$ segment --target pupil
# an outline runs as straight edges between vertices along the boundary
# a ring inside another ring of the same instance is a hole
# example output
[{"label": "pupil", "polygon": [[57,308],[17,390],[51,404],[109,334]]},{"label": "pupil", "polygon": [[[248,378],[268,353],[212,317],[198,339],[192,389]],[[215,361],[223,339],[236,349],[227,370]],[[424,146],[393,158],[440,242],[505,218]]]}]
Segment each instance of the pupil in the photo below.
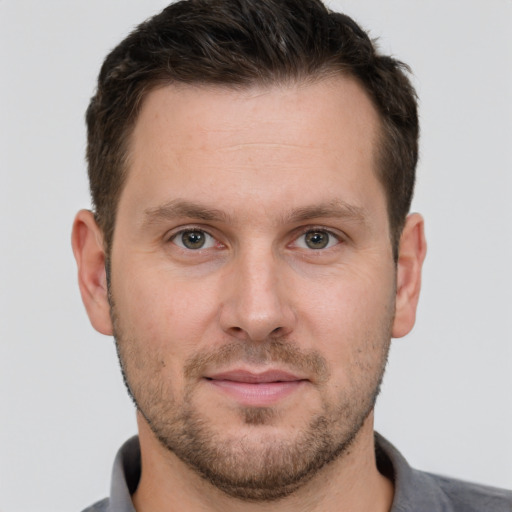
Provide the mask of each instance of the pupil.
[{"label": "pupil", "polygon": [[326,247],[329,241],[329,237],[327,233],[319,232],[310,232],[306,234],[306,243],[309,248],[314,249],[321,249]]},{"label": "pupil", "polygon": [[205,237],[203,232],[197,231],[190,231],[192,232],[187,232],[182,235],[182,239],[183,243],[187,248],[192,249],[198,249],[203,246],[205,242]]}]

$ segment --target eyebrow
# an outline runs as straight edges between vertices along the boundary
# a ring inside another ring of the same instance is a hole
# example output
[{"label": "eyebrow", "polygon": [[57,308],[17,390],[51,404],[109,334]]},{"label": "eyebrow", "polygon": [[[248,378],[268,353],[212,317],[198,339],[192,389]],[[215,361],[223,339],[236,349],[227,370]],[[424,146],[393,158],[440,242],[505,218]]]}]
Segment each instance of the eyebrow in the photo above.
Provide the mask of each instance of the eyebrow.
[{"label": "eyebrow", "polygon": [[[187,218],[210,222],[228,222],[232,219],[230,215],[223,211],[190,201],[181,199],[175,199],[158,206],[144,210],[144,225],[148,225],[157,224],[161,222],[170,221],[180,218]],[[285,212],[279,220],[284,224],[290,224],[302,222],[318,218],[337,218],[362,224],[366,224],[367,220],[367,214],[365,209],[361,207],[347,203],[345,201],[336,199],[322,204],[302,207]]]},{"label": "eyebrow", "polygon": [[228,220],[228,215],[224,212],[214,208],[210,208],[187,200],[175,199],[158,206],[144,210],[144,224],[155,224],[164,221],[171,221],[177,218],[191,218],[206,221],[224,221]]},{"label": "eyebrow", "polygon": [[338,218],[365,224],[368,216],[366,210],[362,207],[350,204],[342,200],[338,199],[323,204],[308,206],[295,209],[286,214],[283,219],[285,222],[294,223],[301,222],[317,218]]}]

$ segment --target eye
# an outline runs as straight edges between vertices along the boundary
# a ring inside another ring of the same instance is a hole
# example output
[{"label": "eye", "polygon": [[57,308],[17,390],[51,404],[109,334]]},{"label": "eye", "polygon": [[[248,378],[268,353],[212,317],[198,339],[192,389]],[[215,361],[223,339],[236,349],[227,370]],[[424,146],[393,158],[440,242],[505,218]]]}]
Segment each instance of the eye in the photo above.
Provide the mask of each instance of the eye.
[{"label": "eye", "polygon": [[304,232],[296,241],[296,244],[299,248],[316,250],[327,249],[339,243],[339,238],[333,234],[326,230],[316,229]]},{"label": "eye", "polygon": [[171,238],[171,241],[178,246],[184,249],[192,250],[207,249],[215,246],[216,240],[209,234],[204,231],[196,229],[192,229],[188,230],[184,230],[177,233]]}]

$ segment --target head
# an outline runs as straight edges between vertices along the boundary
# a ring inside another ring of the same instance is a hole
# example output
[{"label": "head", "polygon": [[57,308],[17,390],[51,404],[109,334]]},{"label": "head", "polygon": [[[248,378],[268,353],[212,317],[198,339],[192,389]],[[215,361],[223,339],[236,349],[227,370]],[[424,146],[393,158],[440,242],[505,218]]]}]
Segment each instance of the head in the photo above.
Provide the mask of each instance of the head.
[{"label": "head", "polygon": [[101,333],[114,334],[127,386],[137,406],[143,457],[150,446],[179,471],[193,471],[232,497],[249,500],[280,499],[305,485],[326,467],[362,453],[372,441],[372,413],[385,367],[391,336],[404,336],[413,326],[420,284],[420,271],[425,251],[421,217],[407,215],[413,187],[418,133],[414,94],[399,62],[377,54],[368,37],[348,17],[330,12],[317,0],[192,0],[173,4],[134,32],[106,58],[87,116],[89,131],[88,160],[95,213],[78,213],[73,238],[82,295],[92,323]]},{"label": "head", "polygon": [[112,51],[105,60],[99,76],[97,90],[87,110],[89,179],[96,219],[103,232],[108,254],[114,234],[117,208],[129,166],[130,137],[145,99],[149,92],[165,84],[216,85],[237,89],[260,85],[310,82],[337,75],[349,76],[357,81],[371,100],[379,115],[378,159],[375,171],[385,190],[392,245],[396,259],[400,236],[412,199],[418,153],[418,136],[419,132],[415,92],[405,73],[407,66],[391,57],[380,55],[366,33],[348,16],[328,10],[320,0],[260,0],[191,0],[174,3],[141,25]]}]

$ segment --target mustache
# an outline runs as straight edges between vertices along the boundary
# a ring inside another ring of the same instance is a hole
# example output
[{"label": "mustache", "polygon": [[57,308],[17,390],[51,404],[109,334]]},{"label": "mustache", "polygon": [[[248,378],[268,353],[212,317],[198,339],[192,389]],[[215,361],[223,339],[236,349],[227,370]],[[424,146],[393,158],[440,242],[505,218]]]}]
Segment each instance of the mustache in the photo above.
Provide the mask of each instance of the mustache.
[{"label": "mustache", "polygon": [[280,340],[273,339],[266,342],[239,341],[230,343],[216,349],[195,354],[185,362],[184,373],[187,378],[195,379],[203,376],[207,368],[239,362],[262,365],[270,363],[276,363],[298,371],[318,383],[324,383],[329,377],[329,373],[326,359],[318,352],[313,350],[309,351],[300,349],[292,343]]}]

